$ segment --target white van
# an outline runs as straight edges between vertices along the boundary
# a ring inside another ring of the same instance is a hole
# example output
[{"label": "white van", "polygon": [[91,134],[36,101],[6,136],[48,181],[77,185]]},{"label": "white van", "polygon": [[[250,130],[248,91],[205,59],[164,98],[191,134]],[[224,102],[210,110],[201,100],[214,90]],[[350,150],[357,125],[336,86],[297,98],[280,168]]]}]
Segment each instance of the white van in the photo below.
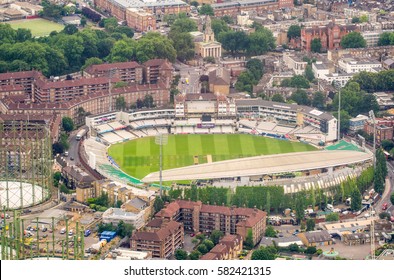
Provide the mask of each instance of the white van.
[{"label": "white van", "polygon": [[66,232],[66,228],[62,228],[60,231],[60,234],[65,234]]}]

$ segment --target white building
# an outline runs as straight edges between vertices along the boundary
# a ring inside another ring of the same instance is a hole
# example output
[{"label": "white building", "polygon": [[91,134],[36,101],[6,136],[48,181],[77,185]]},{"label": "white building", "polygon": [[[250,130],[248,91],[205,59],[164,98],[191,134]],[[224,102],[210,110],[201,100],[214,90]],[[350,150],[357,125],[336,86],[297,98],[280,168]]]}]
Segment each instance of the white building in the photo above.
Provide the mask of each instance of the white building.
[{"label": "white building", "polygon": [[367,116],[363,115],[358,115],[358,116],[349,120],[349,130],[355,132],[364,128],[364,123],[369,119]]},{"label": "white building", "polygon": [[369,60],[363,59],[365,60],[359,60],[355,58],[349,57],[345,57],[347,58],[343,58],[338,61],[339,68],[346,73],[350,74],[351,73],[358,73],[364,71],[371,72],[375,72],[377,71],[373,68],[379,68],[381,67],[381,63],[377,61],[373,60]]},{"label": "white building", "polygon": [[307,64],[307,63],[296,56],[291,52],[284,52],[283,55],[283,60],[287,67],[294,71],[295,74],[298,75],[303,75],[305,71]]},{"label": "white building", "polygon": [[120,221],[123,221],[124,223],[134,225],[135,229],[139,229],[144,226],[144,214],[145,214],[144,210],[143,210],[138,213],[128,212],[123,209],[119,208],[109,208],[104,212],[102,217],[103,219],[103,223],[111,223],[116,226]]},{"label": "white building", "polygon": [[392,99],[392,94],[391,96],[388,94],[384,92],[377,92],[372,95],[374,95],[376,99],[380,109],[386,109],[393,108],[394,106],[394,102]]},{"label": "white building", "polygon": [[321,79],[322,79],[330,83],[334,83],[341,87],[344,87],[348,81],[352,78],[354,74],[350,74],[344,73],[345,74],[339,73],[331,73],[333,74],[323,75]]},{"label": "white building", "polygon": [[326,75],[330,74],[330,69],[328,65],[320,61],[316,61],[318,62],[312,64],[312,70],[315,76],[315,78],[320,79],[322,79],[323,76]]}]

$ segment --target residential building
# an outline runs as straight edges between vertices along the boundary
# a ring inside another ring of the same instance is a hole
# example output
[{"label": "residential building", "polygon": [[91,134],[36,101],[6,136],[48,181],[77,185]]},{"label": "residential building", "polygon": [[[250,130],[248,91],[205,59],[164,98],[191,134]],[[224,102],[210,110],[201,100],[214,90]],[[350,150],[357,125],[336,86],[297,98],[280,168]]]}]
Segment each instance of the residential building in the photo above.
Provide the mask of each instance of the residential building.
[{"label": "residential building", "polygon": [[104,212],[102,217],[103,219],[103,223],[112,223],[115,227],[121,221],[122,221],[127,224],[133,225],[134,228],[138,230],[144,226],[146,221],[145,222],[144,215],[144,211],[137,212],[137,213],[126,211],[125,209],[117,208],[109,208]]},{"label": "residential building", "polygon": [[266,213],[258,209],[230,207],[211,205],[202,204],[201,200],[197,202],[181,200],[176,200],[156,214],[156,218],[161,218],[165,220],[182,222],[186,232],[199,232],[210,233],[214,230],[219,230],[226,234],[236,234],[241,236],[244,241],[249,231],[252,231],[254,245],[257,244],[261,239],[265,231],[266,221]]},{"label": "residential building", "polygon": [[320,79],[322,79],[324,75],[327,75],[331,73],[331,69],[328,64],[324,63],[321,61],[316,61],[316,62],[312,64],[312,70],[314,74],[315,78]]},{"label": "residential building", "polygon": [[24,11],[28,13],[29,15],[34,16],[39,14],[39,12],[43,10],[43,6],[39,5],[37,5],[27,2],[14,2],[10,4],[10,8],[15,9],[20,11]]},{"label": "residential building", "polygon": [[232,260],[237,259],[238,255],[242,252],[243,246],[243,240],[241,236],[237,235],[225,235],[219,242],[219,243],[212,248],[209,252],[201,257],[200,260]]},{"label": "residential building", "polygon": [[383,68],[387,70],[392,69],[394,69],[394,59],[390,58],[389,58],[385,60],[384,60],[382,64]]},{"label": "residential building", "polygon": [[361,32],[361,34],[365,40],[366,42],[367,47],[374,47],[378,45],[379,38],[382,32],[376,31],[364,31],[366,32]]},{"label": "residential building", "polygon": [[136,251],[151,252],[153,258],[159,258],[163,259],[171,257],[175,253],[176,249],[183,247],[184,241],[184,232],[182,224],[173,220],[168,221],[163,219],[152,219],[146,226],[144,231],[134,231],[132,236],[130,240],[130,249]]},{"label": "residential building", "polygon": [[133,60],[129,62],[120,62],[116,63],[104,64],[92,65],[86,68],[83,72],[83,76],[87,78],[100,77],[116,78],[124,82],[130,83],[143,84],[143,67]]},{"label": "residential building", "polygon": [[144,10],[145,12],[153,14],[157,19],[161,19],[162,16],[170,14],[189,13],[190,11],[190,6],[186,3],[182,1],[178,0],[159,1],[157,0],[150,1],[138,0],[94,0],[94,5],[102,10],[102,11],[107,12],[121,21],[127,21],[126,13],[128,8],[135,8]]},{"label": "residential building", "polygon": [[347,83],[353,76],[355,74],[347,73],[332,73],[330,74],[321,76],[321,79],[326,81],[331,84],[333,84],[338,87],[344,87]]},{"label": "residential building", "polygon": [[309,28],[303,28],[301,31],[301,38],[302,50],[311,51],[311,43],[313,39],[320,39],[322,47],[322,50],[326,50],[339,49],[341,48],[340,44],[341,38],[350,32],[358,31],[357,25],[339,25],[333,22],[332,22],[324,26],[316,26]]},{"label": "residential building", "polygon": [[246,1],[236,1],[218,2],[211,5],[214,11],[215,17],[221,17],[225,15],[229,15],[230,16],[235,17],[243,12],[248,12],[250,11],[260,15],[268,11],[273,11],[284,8],[294,8],[294,3],[290,0],[248,0]]},{"label": "residential building", "polygon": [[343,57],[338,61],[338,65],[340,69],[344,72],[349,74],[352,73],[358,73],[363,71],[370,72],[376,72],[375,68],[381,68],[381,64],[379,61],[363,59],[358,59],[354,57]]},{"label": "residential building", "polygon": [[128,26],[139,32],[146,32],[156,30],[156,18],[152,13],[148,12],[147,13],[144,9],[138,8],[127,8],[126,11],[126,21]]},{"label": "residential building", "polygon": [[[381,124],[378,119],[376,126],[376,145],[380,145],[383,140],[393,140],[393,124]],[[372,136],[374,132],[374,124],[370,121],[366,121],[364,125],[364,131]]]},{"label": "residential building", "polygon": [[376,92],[372,94],[375,96],[375,97],[380,109],[385,110],[389,109],[394,107],[394,102],[392,99],[393,96],[388,94],[384,92]]},{"label": "residential building", "polygon": [[355,132],[356,132],[359,130],[363,130],[365,122],[370,118],[364,115],[358,115],[358,116],[349,120],[349,130],[354,133]]},{"label": "residential building", "polygon": [[334,63],[338,63],[338,60],[342,58],[342,57],[349,56],[360,58],[372,59],[379,60],[383,57],[393,57],[394,55],[394,46],[379,46],[377,47],[360,48],[346,49],[338,49],[328,50],[327,55],[328,60],[332,61]]},{"label": "residential building", "polygon": [[302,241],[305,247],[315,247],[320,246],[331,245],[332,243],[332,238],[330,234],[325,230],[321,230],[323,231],[317,231],[301,232],[298,236]]},{"label": "residential building", "polygon": [[217,95],[228,95],[230,91],[230,70],[229,72],[226,68],[220,67],[215,70],[211,71],[208,76],[209,76],[209,91]]},{"label": "residential building", "polygon": [[210,16],[207,16],[206,19],[205,28],[202,42],[196,42],[195,44],[195,48],[196,54],[204,58],[207,57],[220,58],[222,53],[222,47],[220,43],[215,40],[214,34],[211,25],[211,21]]},{"label": "residential building", "polygon": [[308,63],[304,61],[297,56],[292,52],[289,52],[287,51],[283,53],[283,61],[286,65],[286,66],[292,70],[293,70],[296,75],[303,75],[308,64]]},{"label": "residential building", "polygon": [[77,187],[83,189],[89,188],[95,179],[90,175],[77,166],[73,165],[74,166],[65,166],[62,170],[62,175],[65,180],[67,186],[72,189],[76,189]]}]

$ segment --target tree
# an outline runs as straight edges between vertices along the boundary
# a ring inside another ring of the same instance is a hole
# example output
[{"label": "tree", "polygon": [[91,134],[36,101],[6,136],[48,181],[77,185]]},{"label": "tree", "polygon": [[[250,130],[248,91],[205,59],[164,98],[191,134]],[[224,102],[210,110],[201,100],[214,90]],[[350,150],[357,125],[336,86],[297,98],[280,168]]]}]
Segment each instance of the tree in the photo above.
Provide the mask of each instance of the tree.
[{"label": "tree", "polygon": [[74,124],[72,119],[69,117],[63,117],[62,120],[62,125],[63,129],[67,132],[71,132],[74,128]]},{"label": "tree", "polygon": [[273,227],[274,226],[269,225],[266,227],[265,236],[270,237],[275,237],[277,236],[277,232],[276,231]]},{"label": "tree", "polygon": [[300,89],[296,89],[298,90],[292,94],[290,98],[290,99],[294,101],[299,105],[305,105],[309,106],[311,102],[306,91]]},{"label": "tree", "polygon": [[381,46],[394,45],[394,32],[382,32],[384,33],[380,34],[378,42],[378,46]]},{"label": "tree", "polygon": [[380,213],[379,214],[379,218],[382,219],[390,220],[391,215],[389,214],[391,213],[386,212],[382,212]]},{"label": "tree", "polygon": [[191,252],[189,256],[189,259],[192,260],[199,260],[200,256],[201,258],[201,253],[199,251],[195,250]]},{"label": "tree", "polygon": [[106,30],[111,32],[115,30],[114,29],[118,26],[118,22],[117,18],[113,17],[111,17],[109,18],[103,19],[102,21],[104,26],[103,26]]},{"label": "tree", "polygon": [[337,221],[339,221],[339,214],[337,213],[329,213],[328,215],[327,213],[325,217],[326,221],[326,222]]},{"label": "tree", "polygon": [[223,32],[228,32],[230,29],[227,22],[225,20],[221,19],[214,18],[213,20],[212,18],[211,26],[215,36],[215,38],[219,38],[220,34]]},{"label": "tree", "polygon": [[221,20],[225,21],[227,24],[233,24],[234,22],[233,18],[232,17],[228,15],[223,15],[225,16],[221,17]]},{"label": "tree", "polygon": [[181,61],[186,61],[191,59],[194,58],[195,52],[195,48],[192,36],[188,33],[184,32],[180,33],[178,33],[172,37],[173,44],[175,51],[176,49],[177,58]]},{"label": "tree", "polygon": [[340,43],[342,48],[346,48],[344,49],[351,48],[365,48],[366,46],[366,42],[365,40],[359,32],[351,32],[344,36],[343,36]]},{"label": "tree", "polygon": [[358,17],[353,17],[351,22],[354,23],[359,23],[360,22],[360,18]]},{"label": "tree", "polygon": [[319,109],[324,109],[325,105],[325,95],[321,92],[319,91],[314,94],[312,102],[312,106],[313,106]]},{"label": "tree", "polygon": [[316,253],[317,251],[316,247],[314,246],[309,246],[311,247],[307,247],[307,249],[305,251],[306,254],[308,254],[312,255]]},{"label": "tree", "polygon": [[207,250],[210,251],[215,245],[211,240],[207,239],[206,239],[201,243],[206,246]]},{"label": "tree", "polygon": [[295,243],[291,244],[288,246],[289,251],[294,252],[299,252],[300,249],[299,246]]},{"label": "tree", "polygon": [[305,71],[305,77],[309,80],[307,81],[313,82],[315,78],[314,73],[311,66],[309,65],[307,65]]},{"label": "tree", "polygon": [[87,21],[86,17],[82,16],[81,18],[80,25],[83,27],[85,27],[87,23]]},{"label": "tree", "polygon": [[181,249],[177,249],[175,252],[175,256],[176,260],[187,260],[188,256],[187,252],[186,251]]},{"label": "tree", "polygon": [[198,199],[198,190],[196,185],[192,185],[191,188],[190,197],[191,201],[197,201]]},{"label": "tree", "polygon": [[257,84],[258,81],[256,81],[253,74],[249,71],[243,71],[239,76],[235,85],[235,88],[239,91],[247,91],[245,92],[252,93],[253,91],[253,85]]},{"label": "tree", "polygon": [[394,193],[392,193],[390,197],[390,202],[391,200],[392,205],[394,205]]},{"label": "tree", "polygon": [[32,39],[32,35],[31,30],[23,28],[18,28],[15,35],[15,40],[18,42],[24,42]]},{"label": "tree", "polygon": [[62,32],[69,35],[72,35],[78,32],[78,29],[76,25],[72,24],[67,24],[64,28]]},{"label": "tree", "polygon": [[362,196],[358,188],[356,186],[351,193],[351,210],[353,211],[357,211],[361,209],[362,205]]},{"label": "tree", "polygon": [[159,212],[160,210],[164,208],[164,202],[162,198],[161,197],[157,197],[154,202],[154,207],[155,213]]},{"label": "tree", "polygon": [[239,31],[233,32],[235,31],[229,31],[225,32],[222,32],[219,34],[218,41],[222,43],[222,47],[226,50],[231,52],[233,54],[241,51],[245,51],[247,49],[249,42],[249,38],[245,32]]},{"label": "tree", "polygon": [[265,206],[267,214],[268,215],[270,215],[271,209],[271,197],[269,192],[268,191],[266,198],[266,208]]},{"label": "tree", "polygon": [[254,246],[255,245],[253,239],[253,234],[252,229],[248,229],[246,239],[245,237],[244,246],[247,249],[252,249]]},{"label": "tree", "polygon": [[168,37],[171,39],[175,38],[173,36],[179,33],[184,33],[184,32],[188,33],[197,30],[197,26],[196,22],[189,18],[177,18],[171,26],[170,31]]},{"label": "tree", "polygon": [[320,53],[322,48],[322,44],[320,38],[314,38],[311,42],[311,51],[316,53]]},{"label": "tree", "polygon": [[118,224],[116,232],[117,232],[117,236],[118,235],[122,238],[126,237],[131,237],[132,233],[132,232],[134,229],[133,225],[129,224],[126,224],[125,222],[121,220]]},{"label": "tree", "polygon": [[313,231],[315,228],[315,220],[313,219],[307,219],[306,224],[306,231]]},{"label": "tree", "polygon": [[126,102],[124,96],[120,96],[116,98],[116,109],[119,110],[123,111],[126,107]]},{"label": "tree", "polygon": [[215,245],[219,243],[220,239],[222,238],[224,234],[220,231],[218,230],[214,230],[211,232],[210,239]]},{"label": "tree", "polygon": [[83,41],[83,39],[76,34],[70,35],[66,35],[62,34],[56,44],[57,47],[62,50],[66,58],[69,65],[78,70],[79,70],[82,64],[81,65],[82,54],[84,50]]},{"label": "tree", "polygon": [[275,258],[275,254],[266,247],[259,247],[261,248],[257,250],[252,253],[252,255],[251,259],[254,260],[274,260]]},{"label": "tree", "polygon": [[117,26],[114,30],[114,32],[126,35],[129,38],[133,38],[134,34],[134,33],[133,29],[127,26]]},{"label": "tree", "polygon": [[304,76],[300,75],[296,75],[289,79],[283,79],[280,86],[283,87],[287,87],[304,88],[310,88],[309,82]]},{"label": "tree", "polygon": [[176,56],[176,51],[174,48],[170,39],[156,32],[149,32],[137,41],[135,57],[138,62],[143,63],[148,60],[156,58],[167,59],[172,62],[175,62]]},{"label": "tree", "polygon": [[290,40],[294,38],[300,38],[301,36],[301,27],[298,25],[291,25],[288,30],[287,35],[288,39]]},{"label": "tree", "polygon": [[370,21],[369,20],[369,19],[368,15],[364,14],[365,15],[361,15],[360,18],[360,22],[363,23]]},{"label": "tree", "polygon": [[199,245],[198,245],[196,249],[203,255],[209,252],[208,251],[208,250],[206,246],[207,245],[201,244]]},{"label": "tree", "polygon": [[262,29],[257,30],[253,33],[249,35],[249,42],[247,50],[247,53],[251,55],[261,55],[265,53],[274,49],[276,45],[275,44],[275,39],[271,30],[268,29],[263,27]]},{"label": "tree", "polygon": [[108,58],[110,62],[124,62],[132,60],[135,54],[135,52],[136,44],[134,40],[130,39],[125,39],[118,41],[114,44],[112,49],[111,50]]},{"label": "tree", "polygon": [[191,1],[190,4],[191,5],[195,7],[198,7],[199,5],[198,1]]},{"label": "tree", "polygon": [[205,4],[203,4],[199,9],[199,14],[201,15],[205,15],[214,16],[214,11],[211,5]]},{"label": "tree", "polygon": [[285,103],[285,101],[284,97],[280,94],[276,93],[278,94],[274,94],[271,99],[272,101],[276,102]]},{"label": "tree", "polygon": [[259,81],[261,78],[263,74],[263,63],[258,59],[251,59],[246,63],[246,67],[250,72],[253,76],[255,80]]}]

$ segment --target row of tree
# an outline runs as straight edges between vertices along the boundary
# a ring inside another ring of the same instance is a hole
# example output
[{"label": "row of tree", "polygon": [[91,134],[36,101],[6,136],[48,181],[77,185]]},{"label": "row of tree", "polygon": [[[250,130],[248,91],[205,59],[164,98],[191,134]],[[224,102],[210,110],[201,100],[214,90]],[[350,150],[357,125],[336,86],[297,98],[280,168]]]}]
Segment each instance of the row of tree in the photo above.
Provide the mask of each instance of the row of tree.
[{"label": "row of tree", "polygon": [[361,72],[353,76],[349,82],[355,82],[359,84],[361,90],[368,92],[387,91],[394,91],[394,69],[389,70],[381,71],[377,73],[365,72]]},{"label": "row of tree", "polygon": [[378,45],[379,46],[381,46],[394,45],[394,32],[384,32],[379,36]]}]

